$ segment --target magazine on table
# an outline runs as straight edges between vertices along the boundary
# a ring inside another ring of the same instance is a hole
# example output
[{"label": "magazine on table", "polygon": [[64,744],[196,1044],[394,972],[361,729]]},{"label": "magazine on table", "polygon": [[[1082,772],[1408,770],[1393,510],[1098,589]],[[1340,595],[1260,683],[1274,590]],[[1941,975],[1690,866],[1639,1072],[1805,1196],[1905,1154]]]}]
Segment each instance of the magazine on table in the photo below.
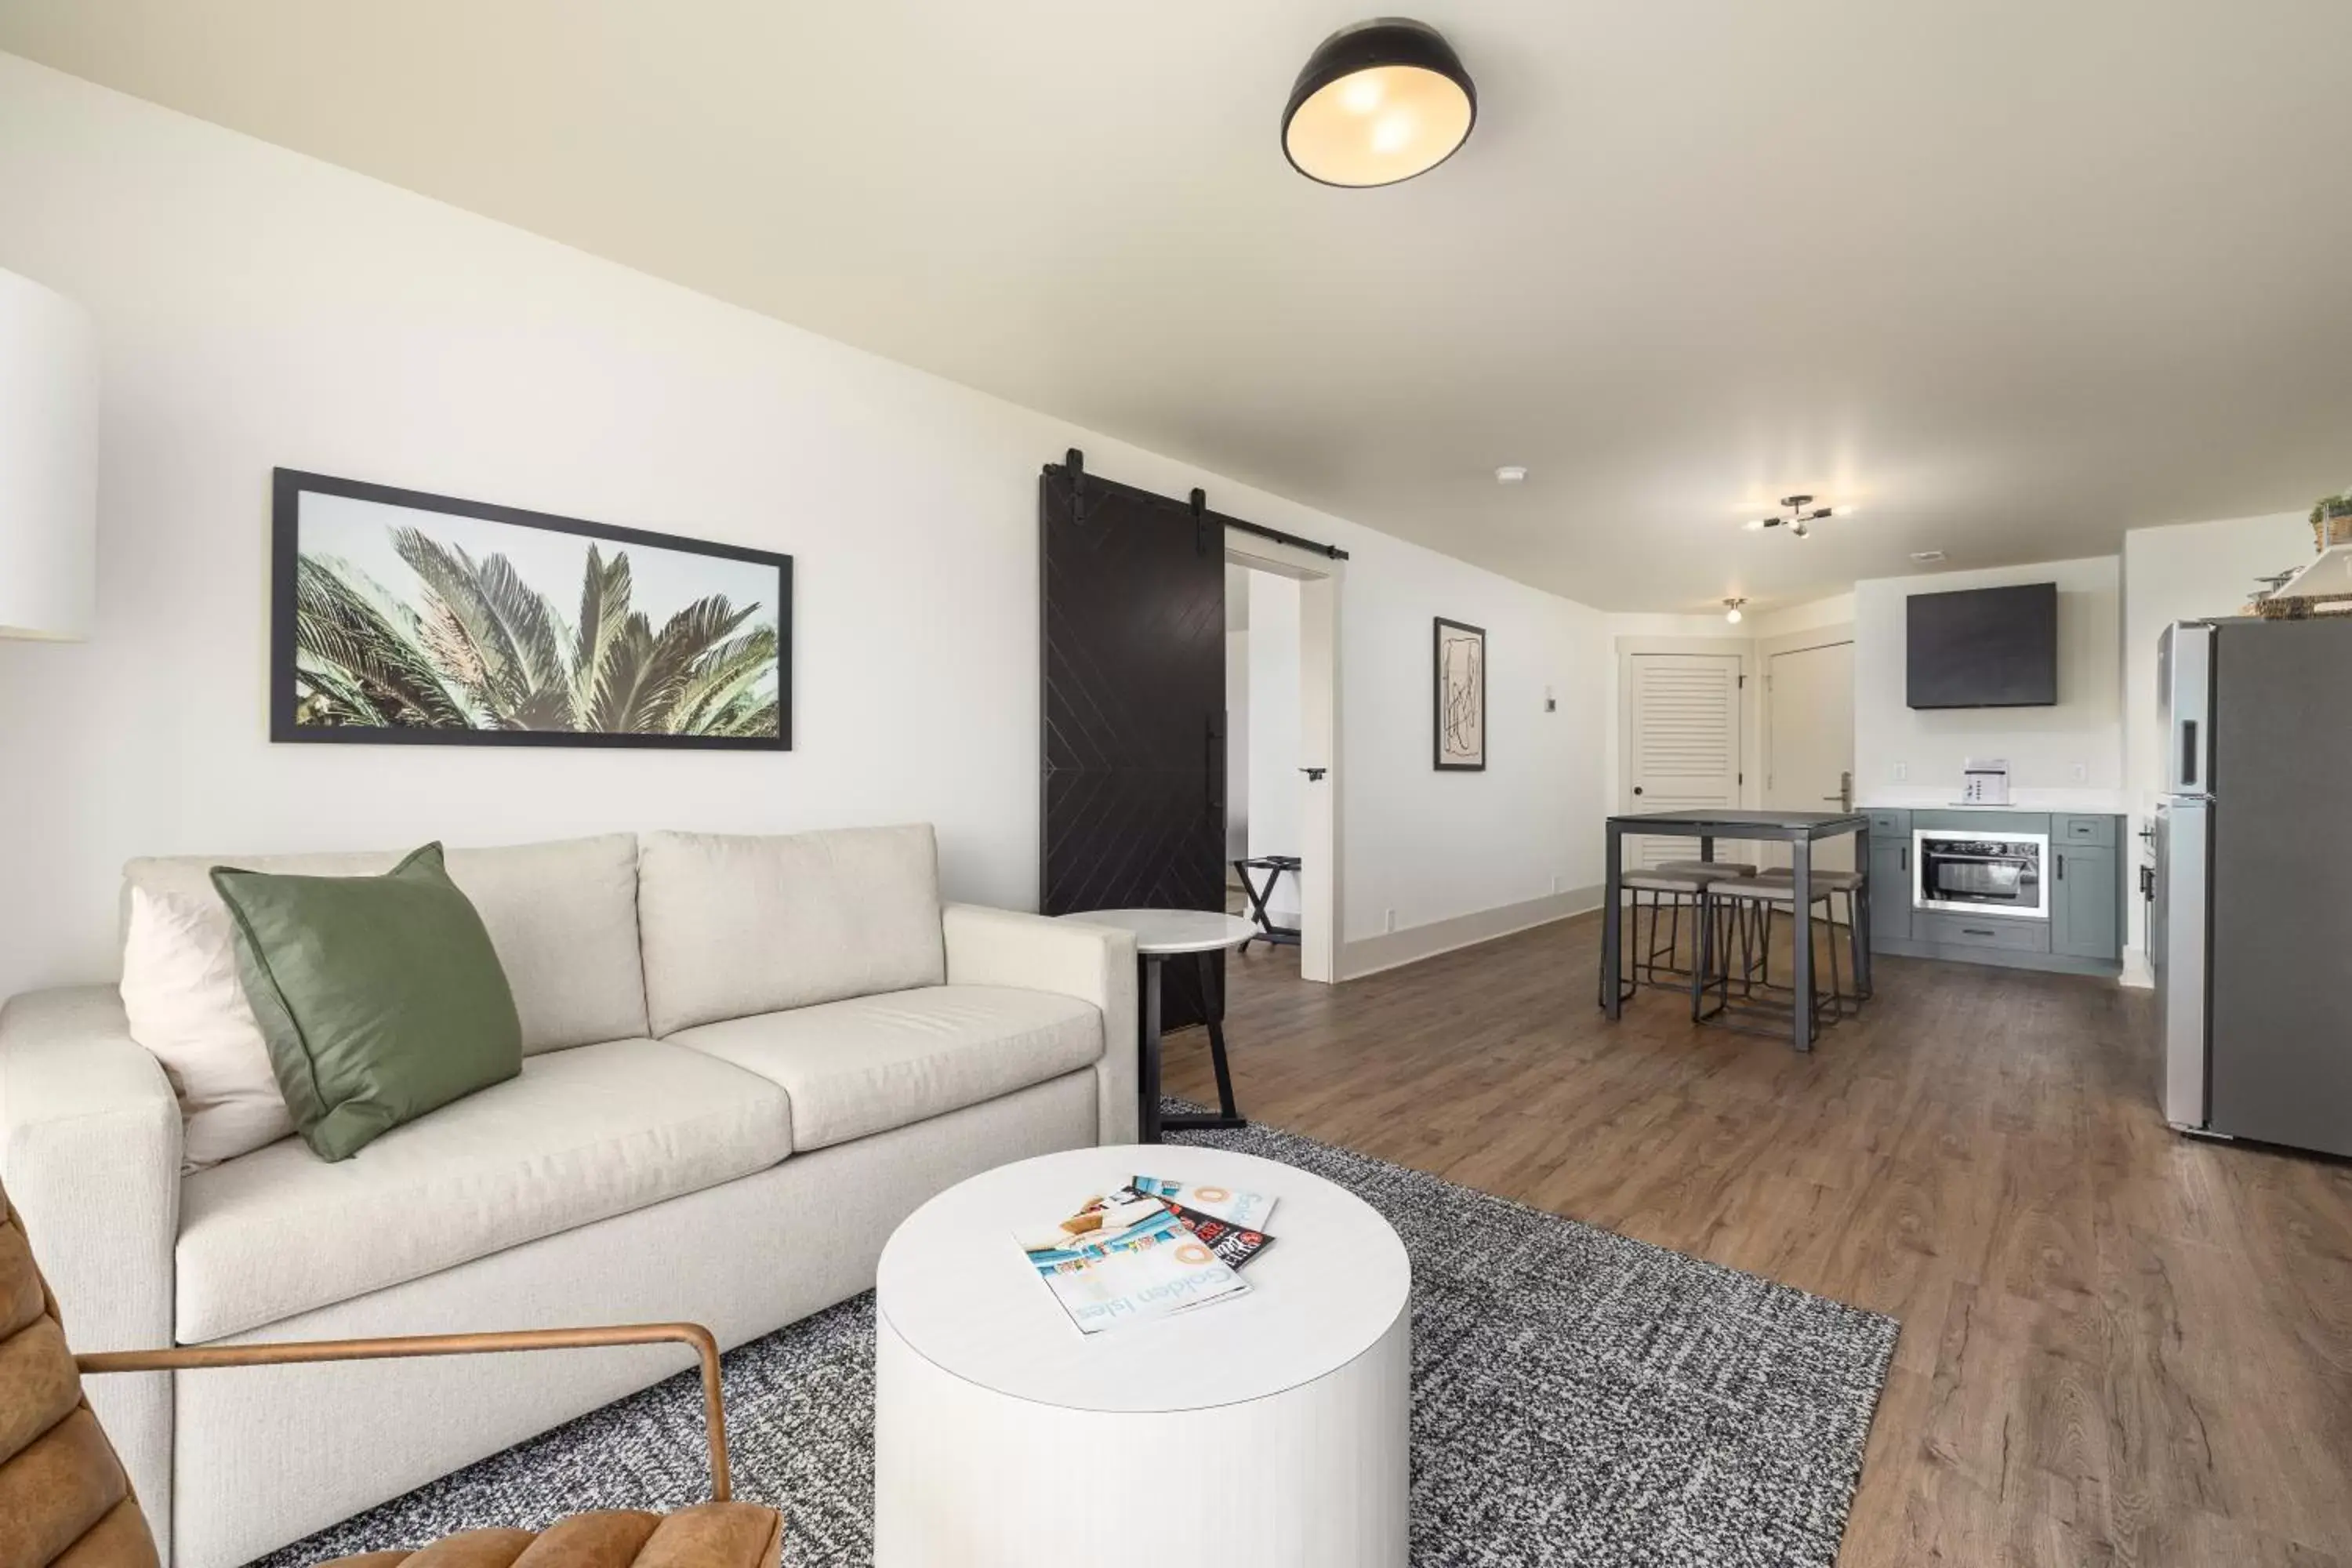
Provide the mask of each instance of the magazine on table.
[{"label": "magazine on table", "polygon": [[1275,1240],[1259,1227],[1275,1205],[1272,1197],[1137,1175],[1127,1186],[1089,1198],[1066,1218],[1034,1225],[1014,1233],[1033,1267],[1081,1332],[1091,1335],[1128,1324],[1164,1319],[1245,1294],[1249,1288],[1240,1271]]}]

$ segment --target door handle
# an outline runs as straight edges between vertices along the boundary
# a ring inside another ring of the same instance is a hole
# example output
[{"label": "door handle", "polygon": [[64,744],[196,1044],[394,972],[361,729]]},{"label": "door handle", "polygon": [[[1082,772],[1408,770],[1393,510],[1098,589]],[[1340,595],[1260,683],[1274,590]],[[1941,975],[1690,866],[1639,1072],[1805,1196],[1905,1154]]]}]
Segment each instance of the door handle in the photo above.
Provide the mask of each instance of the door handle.
[{"label": "door handle", "polygon": [[1204,739],[1204,777],[1209,812],[1222,817],[1227,809],[1224,719],[1222,713],[1211,716],[1206,722]]},{"label": "door handle", "polygon": [[1307,775],[1308,782],[1320,782],[1326,775],[1328,769],[1323,767],[1305,766],[1297,770]]},{"label": "door handle", "polygon": [[1637,785],[1633,786],[1632,793],[1636,796],[1642,796],[1644,792],[1643,786]]},{"label": "door handle", "polygon": [[2062,852],[2055,857],[2055,879],[2061,881],[2065,879],[2065,858]]}]

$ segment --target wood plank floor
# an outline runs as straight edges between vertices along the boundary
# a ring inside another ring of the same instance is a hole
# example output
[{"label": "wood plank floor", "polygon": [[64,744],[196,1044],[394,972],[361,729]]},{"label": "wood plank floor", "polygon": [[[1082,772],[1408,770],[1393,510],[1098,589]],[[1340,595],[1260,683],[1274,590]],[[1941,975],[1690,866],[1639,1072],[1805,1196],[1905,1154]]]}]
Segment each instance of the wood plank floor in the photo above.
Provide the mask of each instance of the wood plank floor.
[{"label": "wood plank floor", "polygon": [[[2179,1138],[2160,1122],[2150,996],[2095,980],[1885,958],[1865,1017],[1831,1031],[1809,1058],[1763,1038],[1693,1026],[1676,998],[1644,993],[1612,1026],[1594,1006],[1598,917],[1583,917],[1330,989],[1297,980],[1295,951],[1257,948],[1230,963],[1228,1035],[1243,1110],[1264,1121],[1898,1317],[1904,1326],[1840,1563],[1846,1565],[2110,1563],[2352,1568],[2352,1164]],[[1169,1091],[1213,1100],[1203,1033],[1170,1037]]]}]

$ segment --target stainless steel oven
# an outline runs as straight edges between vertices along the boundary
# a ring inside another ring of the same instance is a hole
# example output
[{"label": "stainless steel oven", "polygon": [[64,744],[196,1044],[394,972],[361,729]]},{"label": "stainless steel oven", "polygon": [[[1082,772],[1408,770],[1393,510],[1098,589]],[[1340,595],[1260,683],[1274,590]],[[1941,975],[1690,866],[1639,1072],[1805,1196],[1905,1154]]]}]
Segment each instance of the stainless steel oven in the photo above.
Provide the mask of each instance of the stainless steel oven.
[{"label": "stainless steel oven", "polygon": [[1914,834],[1915,907],[1919,910],[2048,919],[2049,914],[2044,870],[2049,852],[2048,835],[1992,832],[1971,829],[1916,829]]}]

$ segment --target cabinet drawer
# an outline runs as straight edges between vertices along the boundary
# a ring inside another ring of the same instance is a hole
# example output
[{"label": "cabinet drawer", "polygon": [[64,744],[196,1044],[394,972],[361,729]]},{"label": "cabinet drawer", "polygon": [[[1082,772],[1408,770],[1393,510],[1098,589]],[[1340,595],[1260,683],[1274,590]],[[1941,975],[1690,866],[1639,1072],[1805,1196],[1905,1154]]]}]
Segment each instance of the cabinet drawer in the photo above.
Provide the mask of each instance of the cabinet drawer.
[{"label": "cabinet drawer", "polygon": [[2048,953],[2051,950],[2051,934],[2048,921],[2011,917],[1975,917],[1938,911],[1915,911],[1912,926],[1912,939],[1944,945]]},{"label": "cabinet drawer", "polygon": [[1890,809],[1879,808],[1867,811],[1870,830],[1874,835],[1887,834],[1899,835],[1907,837],[1911,830],[1911,813],[1906,809]]},{"label": "cabinet drawer", "polygon": [[2094,816],[2063,816],[2053,818],[2053,839],[2056,843],[2114,847],[2116,843],[2116,819],[2113,816],[2097,815]]}]

